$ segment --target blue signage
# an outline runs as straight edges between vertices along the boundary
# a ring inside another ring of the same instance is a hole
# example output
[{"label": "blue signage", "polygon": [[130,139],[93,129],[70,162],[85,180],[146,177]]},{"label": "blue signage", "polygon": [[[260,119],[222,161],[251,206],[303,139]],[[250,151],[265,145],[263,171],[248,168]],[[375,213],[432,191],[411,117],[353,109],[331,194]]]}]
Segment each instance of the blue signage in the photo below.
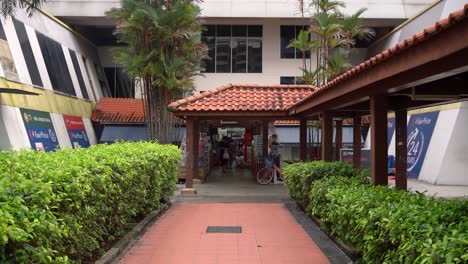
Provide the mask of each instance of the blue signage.
[{"label": "blue signage", "polygon": [[407,147],[407,172],[408,177],[417,178],[423,165],[425,157],[433,132],[436,123],[438,118],[439,112],[433,112],[429,113],[417,114],[411,116],[408,124]]},{"label": "blue signage", "polygon": [[22,117],[26,130],[32,148],[38,151],[54,151],[59,144],[56,133],[54,129],[52,121],[49,113],[45,112],[31,110],[25,109],[20,109]]}]

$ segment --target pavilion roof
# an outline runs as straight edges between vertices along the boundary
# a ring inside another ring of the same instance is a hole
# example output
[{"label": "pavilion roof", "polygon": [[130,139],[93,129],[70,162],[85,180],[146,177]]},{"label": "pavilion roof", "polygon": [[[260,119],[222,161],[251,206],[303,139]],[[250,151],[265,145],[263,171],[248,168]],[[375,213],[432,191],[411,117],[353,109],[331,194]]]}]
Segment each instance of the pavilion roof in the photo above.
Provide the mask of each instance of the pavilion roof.
[{"label": "pavilion roof", "polygon": [[190,97],[173,102],[168,106],[172,111],[179,112],[271,112],[286,112],[291,106],[310,95],[314,92],[315,87],[308,85],[275,85],[253,84],[228,84]]}]

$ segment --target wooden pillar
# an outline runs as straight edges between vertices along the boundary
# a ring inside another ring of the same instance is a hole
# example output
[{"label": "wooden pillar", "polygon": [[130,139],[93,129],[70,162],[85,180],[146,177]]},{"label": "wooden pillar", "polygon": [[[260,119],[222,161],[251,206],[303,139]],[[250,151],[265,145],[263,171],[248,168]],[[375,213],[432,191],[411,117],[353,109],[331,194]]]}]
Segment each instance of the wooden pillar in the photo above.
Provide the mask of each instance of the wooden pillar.
[{"label": "wooden pillar", "polygon": [[193,188],[193,179],[198,177],[199,171],[198,167],[199,143],[199,121],[194,117],[188,117],[186,121],[186,160],[187,158],[186,165],[186,173],[185,184],[186,188]]},{"label": "wooden pillar", "polygon": [[362,146],[361,139],[361,117],[357,115],[353,117],[353,165],[356,169],[361,167],[361,144]]},{"label": "wooden pillar", "polygon": [[407,109],[399,109],[395,111],[396,136],[395,144],[396,154],[396,188],[404,190],[408,189],[407,188]]},{"label": "wooden pillar", "polygon": [[340,160],[340,152],[342,147],[343,137],[343,121],[341,120],[335,120],[335,130],[336,128],[335,137],[335,160],[338,161]]},{"label": "wooden pillar", "polygon": [[375,185],[388,185],[388,157],[387,134],[387,99],[385,94],[370,96],[371,127],[371,182]]},{"label": "wooden pillar", "polygon": [[332,116],[331,114],[327,112],[323,112],[322,115],[322,126],[321,124],[322,132],[322,160],[327,161],[332,161],[333,159],[333,123]]},{"label": "wooden pillar", "polygon": [[268,129],[268,120],[263,120],[262,125],[262,131],[263,145],[263,149],[262,153],[263,157],[267,157],[268,155]]},{"label": "wooden pillar", "polygon": [[299,137],[300,147],[300,160],[302,161],[306,161],[307,159],[307,120],[303,119],[301,119],[300,122],[300,133]]}]

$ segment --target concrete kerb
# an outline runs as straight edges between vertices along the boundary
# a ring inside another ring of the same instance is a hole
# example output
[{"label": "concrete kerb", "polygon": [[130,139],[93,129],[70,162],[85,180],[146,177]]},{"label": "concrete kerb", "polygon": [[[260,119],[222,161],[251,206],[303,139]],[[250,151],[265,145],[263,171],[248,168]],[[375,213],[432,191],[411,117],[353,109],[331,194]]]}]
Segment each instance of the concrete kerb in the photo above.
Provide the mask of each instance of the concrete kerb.
[{"label": "concrete kerb", "polygon": [[94,263],[99,264],[105,264],[116,263],[136,242],[153,223],[176,201],[172,198],[170,202],[166,204],[162,205],[162,207],[151,212],[129,232],[121,239],[110,249],[100,258]]},{"label": "concrete kerb", "polygon": [[329,259],[332,264],[340,264],[347,263],[345,264],[353,263],[352,259],[323,231],[320,228],[316,223],[305,214],[303,210],[299,208],[296,202],[284,203],[285,206],[293,216],[296,220],[303,228],[309,236],[316,244],[327,258]]}]

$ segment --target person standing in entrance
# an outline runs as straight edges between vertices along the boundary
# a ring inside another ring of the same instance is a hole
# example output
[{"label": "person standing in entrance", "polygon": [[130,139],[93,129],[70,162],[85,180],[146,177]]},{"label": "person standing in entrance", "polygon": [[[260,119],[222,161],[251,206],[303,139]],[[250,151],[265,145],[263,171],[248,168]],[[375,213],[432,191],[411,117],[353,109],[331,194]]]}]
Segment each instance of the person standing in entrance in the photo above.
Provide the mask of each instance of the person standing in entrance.
[{"label": "person standing in entrance", "polygon": [[222,140],[219,145],[220,153],[219,152],[219,157],[222,168],[222,172],[225,173],[229,160],[229,154],[228,152],[229,144],[227,140],[227,137],[223,136]]},{"label": "person standing in entrance", "polygon": [[[278,136],[275,134],[274,133],[271,137],[271,142],[269,147],[270,151],[270,155],[273,159],[273,163],[279,168],[281,168],[281,158],[279,153],[278,152],[278,145],[280,145],[278,141]],[[283,181],[282,177],[279,175],[278,174],[278,179],[279,181]]]}]

